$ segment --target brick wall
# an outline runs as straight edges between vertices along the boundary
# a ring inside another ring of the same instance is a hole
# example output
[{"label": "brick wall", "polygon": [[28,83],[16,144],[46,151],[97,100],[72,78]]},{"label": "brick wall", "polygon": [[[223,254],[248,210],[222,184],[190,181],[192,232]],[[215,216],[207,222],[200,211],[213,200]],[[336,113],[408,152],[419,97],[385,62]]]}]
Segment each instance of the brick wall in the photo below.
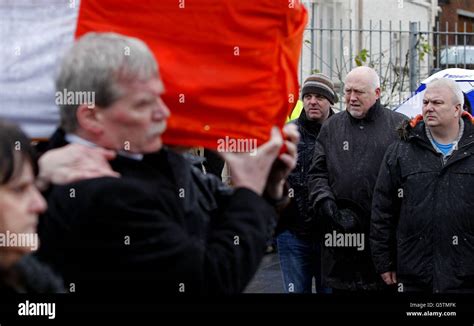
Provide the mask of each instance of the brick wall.
[{"label": "brick wall", "polygon": [[[454,32],[456,23],[458,24],[457,29],[458,32],[464,32],[464,22],[466,22],[466,32],[474,32],[474,18],[467,17],[458,15],[457,9],[462,9],[474,13],[474,1],[470,0],[450,0],[446,1],[440,1],[440,6],[442,10],[439,15],[440,31],[446,31],[446,22],[448,22],[448,31]],[[450,35],[448,41],[450,45],[455,45],[455,40],[454,35]],[[466,45],[474,45],[474,39],[467,37],[466,40]],[[464,36],[458,36],[458,44],[463,46],[464,42]],[[441,36],[441,45],[445,45],[445,40],[444,36]],[[443,2],[447,2],[447,4],[443,4]]]}]

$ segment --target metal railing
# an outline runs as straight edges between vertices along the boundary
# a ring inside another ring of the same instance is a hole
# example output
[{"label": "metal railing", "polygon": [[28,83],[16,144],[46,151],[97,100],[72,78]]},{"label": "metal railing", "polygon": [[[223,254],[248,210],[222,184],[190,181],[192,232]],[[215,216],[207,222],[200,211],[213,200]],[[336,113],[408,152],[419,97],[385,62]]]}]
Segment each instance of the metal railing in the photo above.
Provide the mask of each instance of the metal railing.
[{"label": "metal railing", "polygon": [[[388,28],[382,28],[382,19],[375,24],[370,20],[368,28],[354,28],[351,19],[345,28],[341,19],[338,27],[334,27],[333,21],[329,21],[327,25],[333,27],[325,27],[321,19],[318,27],[314,27],[316,22],[311,18],[308,27],[305,31],[300,66],[300,84],[308,74],[319,72],[327,74],[335,83],[341,98],[343,94],[343,82],[346,74],[357,65],[367,65],[373,67],[379,74],[381,80],[382,96],[382,102],[389,107],[396,107],[413,93],[423,80],[433,73],[442,69],[455,68],[474,69],[474,32],[466,32],[468,27],[465,22],[460,33],[458,24],[454,24],[455,31],[449,31],[449,24],[442,26],[438,23],[433,27],[427,24],[423,30],[420,22],[388,22]],[[342,100],[338,108],[343,109]]]}]

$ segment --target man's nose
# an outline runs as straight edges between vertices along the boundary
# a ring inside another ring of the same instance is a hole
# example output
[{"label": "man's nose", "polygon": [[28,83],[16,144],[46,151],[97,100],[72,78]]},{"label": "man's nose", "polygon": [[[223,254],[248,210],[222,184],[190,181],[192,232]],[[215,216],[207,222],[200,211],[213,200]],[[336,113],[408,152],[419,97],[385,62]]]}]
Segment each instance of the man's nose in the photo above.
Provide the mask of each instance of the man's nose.
[{"label": "man's nose", "polygon": [[351,92],[350,95],[350,101],[352,102],[357,101],[357,96],[356,98],[355,92]]},{"label": "man's nose", "polygon": [[158,99],[158,104],[156,107],[156,108],[153,113],[153,119],[156,120],[163,120],[168,118],[170,114],[170,110],[161,98],[160,96]]}]

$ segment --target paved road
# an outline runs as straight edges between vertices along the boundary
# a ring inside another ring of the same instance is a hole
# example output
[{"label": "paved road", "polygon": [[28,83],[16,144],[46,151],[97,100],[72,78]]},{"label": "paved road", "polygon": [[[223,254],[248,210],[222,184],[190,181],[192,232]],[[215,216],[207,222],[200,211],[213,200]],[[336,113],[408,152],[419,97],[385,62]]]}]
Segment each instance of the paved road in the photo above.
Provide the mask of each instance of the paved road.
[{"label": "paved road", "polygon": [[278,253],[273,253],[271,254],[267,254],[263,259],[259,269],[253,279],[249,284],[244,292],[245,293],[284,293],[283,284],[279,263]]}]

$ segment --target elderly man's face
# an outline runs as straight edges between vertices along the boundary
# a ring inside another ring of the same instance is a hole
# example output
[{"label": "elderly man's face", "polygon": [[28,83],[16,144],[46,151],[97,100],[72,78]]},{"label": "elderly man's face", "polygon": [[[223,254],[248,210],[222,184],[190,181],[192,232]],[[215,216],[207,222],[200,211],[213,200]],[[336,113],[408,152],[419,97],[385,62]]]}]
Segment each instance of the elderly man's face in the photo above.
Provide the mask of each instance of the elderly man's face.
[{"label": "elderly man's face", "polygon": [[346,107],[347,111],[356,119],[360,119],[364,118],[370,108],[373,106],[380,95],[380,88],[374,88],[368,75],[360,72],[352,71],[347,77],[345,81],[345,87],[344,87]]},{"label": "elderly man's face", "polygon": [[429,127],[448,127],[458,123],[461,104],[455,105],[455,97],[452,91],[448,87],[433,86],[426,89],[423,100],[423,106],[422,111],[425,124]]},{"label": "elderly man's face", "polygon": [[102,123],[104,130],[103,143],[106,147],[120,150],[129,151],[133,153],[148,153],[155,152],[161,149],[162,145],[161,135],[163,134],[166,128],[166,122],[169,115],[169,110],[160,97],[164,90],[162,81],[158,78],[153,78],[145,82],[135,82],[121,85],[124,92],[123,96],[108,108],[102,110]]}]

